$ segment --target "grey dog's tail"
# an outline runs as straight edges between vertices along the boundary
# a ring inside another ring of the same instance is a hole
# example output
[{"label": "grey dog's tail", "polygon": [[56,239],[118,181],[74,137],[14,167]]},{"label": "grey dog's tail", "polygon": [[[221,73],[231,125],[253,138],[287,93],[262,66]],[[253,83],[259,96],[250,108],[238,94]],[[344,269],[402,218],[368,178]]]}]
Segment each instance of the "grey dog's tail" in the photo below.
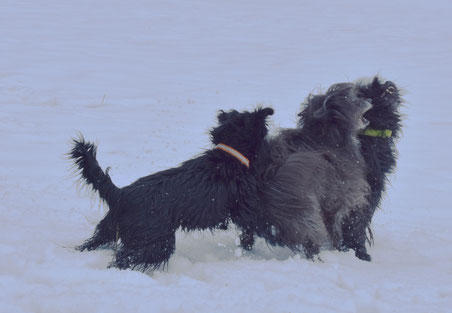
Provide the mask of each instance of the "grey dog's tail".
[{"label": "grey dog's tail", "polygon": [[108,173],[108,168],[105,174],[99,165],[96,159],[97,148],[95,144],[88,142],[81,136],[79,138],[73,140],[73,148],[68,154],[73,161],[83,180],[95,190],[99,193],[100,198],[106,201],[110,209],[116,208],[119,201],[120,189],[114,185]]}]

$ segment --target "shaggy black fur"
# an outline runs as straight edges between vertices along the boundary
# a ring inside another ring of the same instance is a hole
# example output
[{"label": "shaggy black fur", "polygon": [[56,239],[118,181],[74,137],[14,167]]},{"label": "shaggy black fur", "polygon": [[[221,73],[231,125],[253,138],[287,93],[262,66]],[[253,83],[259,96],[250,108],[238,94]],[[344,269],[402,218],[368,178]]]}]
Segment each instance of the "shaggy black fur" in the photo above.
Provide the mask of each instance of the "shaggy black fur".
[{"label": "shaggy black fur", "polygon": [[[358,137],[361,146],[360,150],[366,165],[366,179],[371,189],[371,192],[368,198],[369,202],[369,206],[363,215],[352,214],[343,222],[344,244],[347,248],[363,247],[367,241],[370,245],[373,241],[373,237],[370,225],[374,213],[380,204],[385,187],[388,180],[387,176],[394,171],[396,165],[397,153],[395,143],[399,137],[401,128],[401,117],[399,110],[402,100],[399,90],[393,82],[389,81],[383,82],[376,76],[369,84],[361,83],[357,83],[358,93],[359,97],[369,99],[373,106],[364,116],[369,122],[367,129],[379,132],[390,131],[389,137],[380,134],[374,135],[366,135],[364,131]],[[369,236],[365,236],[367,229]]]},{"label": "shaggy black fur", "polygon": [[243,165],[234,157],[219,149],[209,150],[198,157],[187,161],[178,167],[159,172],[139,179],[130,185],[122,188],[115,187],[107,172],[102,171],[96,159],[96,146],[80,138],[74,141],[74,146],[69,154],[80,172],[82,179],[95,190],[108,205],[109,211],[96,227],[94,235],[81,246],[79,250],[91,250],[111,245],[120,238],[120,242],[115,261],[110,265],[121,269],[132,268],[141,270],[154,269],[166,264],[175,249],[175,232],[179,227],[186,231],[194,230],[215,229],[227,225],[231,213],[257,206],[256,175],[257,154],[266,143],[265,138],[267,134],[266,117],[273,114],[273,108],[259,108],[253,112],[221,112],[218,116],[219,125],[211,131],[211,139],[214,144],[222,143],[230,146],[241,152],[250,162],[250,169]]},{"label": "shaggy black fur", "polygon": [[[354,216],[358,218],[367,214],[369,187],[365,177],[365,165],[357,138],[359,132],[366,126],[363,115],[372,105],[367,100],[360,97],[355,84],[334,84],[325,95],[310,96],[307,100],[307,105],[301,114],[300,128],[284,130],[280,135],[270,140],[267,153],[261,153],[258,177],[260,200],[260,208],[254,208],[254,214],[240,214],[232,216],[232,221],[242,229],[241,243],[244,248],[250,249],[254,241],[254,234],[264,238],[269,244],[286,246],[295,251],[303,250],[310,259],[318,253],[320,248],[327,246],[340,250],[351,248],[355,250],[358,257],[365,260],[371,259],[360,240],[362,235],[354,230],[343,227],[344,222]],[[354,238],[347,243],[344,238]]]},{"label": "shaggy black fur", "polygon": [[[371,191],[367,198],[369,205],[361,210],[351,210],[350,214],[343,220],[342,225],[343,245],[340,249],[352,248],[360,259],[371,260],[365,249],[366,241],[372,244],[372,233],[370,227],[371,220],[375,211],[380,204],[387,180],[387,176],[394,171],[396,165],[397,153],[395,145],[401,130],[401,117],[399,109],[403,102],[399,90],[393,82],[389,81],[383,82],[379,77],[375,77],[371,83],[355,83],[355,97],[369,100],[373,106],[364,114],[364,118],[369,122],[368,129],[380,131],[390,130],[392,133],[390,137],[365,135],[362,133],[358,135],[360,151],[365,163],[366,179]],[[311,138],[310,132],[305,129],[309,123],[305,123],[313,108],[309,106],[299,114],[301,118],[297,129],[290,129],[284,130],[276,137],[270,141],[271,153],[269,171],[277,169],[286,162],[287,157],[298,151],[309,150],[317,145],[315,140],[319,140],[317,135]],[[325,134],[330,137],[330,144],[336,142],[341,146],[341,140],[337,136],[334,123],[331,128],[328,123],[319,124],[311,124],[310,129],[321,134]],[[241,238],[241,246],[248,250],[252,248],[254,241],[254,230],[250,227],[243,227]],[[315,103],[326,97],[322,95],[308,97],[307,104]],[[305,188],[302,182],[299,188]],[[354,99],[349,105],[353,107]],[[319,223],[311,221],[311,224]],[[314,177],[318,174],[313,172]]]},{"label": "shaggy black fur", "polygon": [[361,97],[370,99],[373,105],[371,109],[365,113],[364,117],[370,122],[368,129],[382,131],[387,130],[391,131],[390,137],[372,136],[360,134],[359,139],[361,146],[361,152],[366,163],[367,175],[367,180],[371,188],[371,193],[369,198],[370,206],[369,212],[364,222],[368,228],[375,211],[379,206],[388,181],[388,175],[392,173],[396,166],[397,156],[396,143],[399,138],[401,131],[401,115],[399,109],[403,102],[400,91],[394,83],[390,81],[382,82],[381,78],[375,77],[370,84],[357,83]]}]

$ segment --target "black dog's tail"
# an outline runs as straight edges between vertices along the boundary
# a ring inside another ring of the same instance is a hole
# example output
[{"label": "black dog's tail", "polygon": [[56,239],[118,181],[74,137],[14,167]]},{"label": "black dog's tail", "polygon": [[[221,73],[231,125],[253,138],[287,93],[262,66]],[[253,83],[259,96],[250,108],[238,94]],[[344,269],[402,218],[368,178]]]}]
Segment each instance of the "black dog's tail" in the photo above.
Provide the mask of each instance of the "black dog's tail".
[{"label": "black dog's tail", "polygon": [[120,189],[114,185],[108,173],[108,168],[105,174],[99,165],[96,159],[97,148],[95,144],[88,142],[81,136],[79,138],[73,140],[73,147],[68,156],[72,159],[80,174],[82,179],[96,191],[98,192],[101,199],[105,200],[111,210],[114,210],[119,201],[120,193]]}]

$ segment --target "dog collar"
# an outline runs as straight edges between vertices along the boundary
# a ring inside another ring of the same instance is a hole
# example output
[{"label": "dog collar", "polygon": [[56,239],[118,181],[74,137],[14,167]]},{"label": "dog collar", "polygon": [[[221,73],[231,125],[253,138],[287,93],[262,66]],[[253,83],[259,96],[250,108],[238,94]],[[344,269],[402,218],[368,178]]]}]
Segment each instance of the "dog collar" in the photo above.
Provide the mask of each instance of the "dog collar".
[{"label": "dog collar", "polygon": [[392,135],[392,131],[387,129],[385,130],[379,130],[368,128],[367,128],[360,134],[373,137],[375,137],[390,138]]},{"label": "dog collar", "polygon": [[244,165],[248,168],[249,168],[249,160],[242,154],[238,151],[231,147],[227,145],[221,143],[216,146],[216,149],[219,149],[229,154],[237,159]]}]

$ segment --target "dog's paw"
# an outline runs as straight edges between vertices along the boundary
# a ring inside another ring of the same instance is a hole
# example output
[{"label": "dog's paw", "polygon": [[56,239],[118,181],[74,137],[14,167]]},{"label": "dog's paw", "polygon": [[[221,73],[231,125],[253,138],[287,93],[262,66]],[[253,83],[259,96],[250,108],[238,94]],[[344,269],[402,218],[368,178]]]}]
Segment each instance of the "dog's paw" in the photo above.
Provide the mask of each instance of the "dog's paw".
[{"label": "dog's paw", "polygon": [[365,251],[360,250],[356,250],[355,252],[355,256],[361,260],[370,262],[371,260],[371,256]]},{"label": "dog's paw", "polygon": [[86,250],[89,251],[96,249],[94,248],[90,248],[90,245],[87,243],[85,243],[81,245],[75,247],[75,250],[80,251],[82,252]]},{"label": "dog's paw", "polygon": [[252,233],[244,232],[240,235],[240,245],[243,249],[248,251],[252,250],[253,246],[255,241],[254,236]]},{"label": "dog's paw", "polygon": [[117,268],[123,270],[131,268],[131,265],[130,258],[119,253],[117,253],[114,261],[110,262],[110,263],[108,266],[108,268]]}]

